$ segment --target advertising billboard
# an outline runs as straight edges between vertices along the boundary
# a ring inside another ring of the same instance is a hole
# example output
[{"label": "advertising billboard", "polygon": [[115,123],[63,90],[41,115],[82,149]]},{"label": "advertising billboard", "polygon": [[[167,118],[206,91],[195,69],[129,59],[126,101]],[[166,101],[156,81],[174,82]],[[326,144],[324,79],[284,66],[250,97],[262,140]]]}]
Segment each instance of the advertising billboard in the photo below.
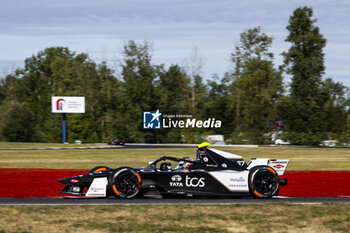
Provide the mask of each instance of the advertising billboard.
[{"label": "advertising billboard", "polygon": [[52,113],[85,113],[85,97],[81,97],[63,96],[52,96]]}]

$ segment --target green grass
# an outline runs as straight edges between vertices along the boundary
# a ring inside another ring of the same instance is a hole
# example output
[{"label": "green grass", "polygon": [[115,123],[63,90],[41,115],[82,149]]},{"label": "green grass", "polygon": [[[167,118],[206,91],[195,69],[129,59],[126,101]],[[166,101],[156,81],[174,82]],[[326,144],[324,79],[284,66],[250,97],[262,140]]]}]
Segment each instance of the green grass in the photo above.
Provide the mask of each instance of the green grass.
[{"label": "green grass", "polygon": [[271,204],[233,205],[163,205],[135,206],[12,206],[0,206],[0,232],[321,232],[347,232],[350,228],[350,204],[338,203],[326,204],[302,205],[280,204]]},{"label": "green grass", "polygon": [[[194,158],[196,154],[196,148],[181,148],[177,149],[109,149],[105,150],[99,149],[77,150],[0,150],[0,168],[58,168],[81,169],[89,169],[95,166],[104,165],[114,168],[121,166],[142,167],[147,166],[147,161],[152,161],[158,157],[163,155],[179,157],[190,156]],[[332,148],[301,148],[261,147],[256,148],[236,147],[218,147],[219,149],[236,154],[242,155],[247,162],[252,158],[291,159],[288,170],[350,170],[350,149]],[[35,143],[31,144],[23,143],[14,144],[10,143],[0,143],[0,146],[8,148],[14,146],[18,148],[41,148],[48,147],[59,144],[44,144]]]},{"label": "green grass", "polygon": [[53,143],[35,143],[17,142],[0,142],[0,149],[24,149],[41,148],[60,147],[79,147],[94,146],[96,145],[90,144],[71,144]]}]

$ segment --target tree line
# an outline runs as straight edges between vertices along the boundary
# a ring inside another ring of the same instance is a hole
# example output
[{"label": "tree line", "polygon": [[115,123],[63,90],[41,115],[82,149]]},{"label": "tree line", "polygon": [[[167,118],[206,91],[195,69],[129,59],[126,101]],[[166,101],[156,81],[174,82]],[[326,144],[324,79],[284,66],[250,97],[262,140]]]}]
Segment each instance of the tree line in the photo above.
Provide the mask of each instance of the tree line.
[{"label": "tree line", "polygon": [[[0,84],[0,139],[4,141],[49,142],[61,142],[61,114],[51,114],[51,96],[86,96],[86,114],[68,114],[68,136],[70,141],[79,140],[86,142],[105,142],[117,137],[128,142],[198,142],[202,140],[201,136],[212,134],[222,134],[233,143],[269,143],[271,139],[268,134],[273,130],[273,122],[282,121],[283,138],[295,144],[317,144],[324,139],[336,139],[340,142],[350,142],[349,89],[342,84],[324,76],[324,48],[327,42],[316,25],[312,9],[308,7],[301,7],[294,11],[286,28],[289,33],[285,41],[291,45],[283,54],[284,64],[276,68],[271,48],[273,39],[262,31],[260,27],[248,29],[240,34],[240,41],[233,47],[231,55],[234,72],[227,72],[222,78],[216,75],[205,81],[198,72],[191,72],[176,64],[166,67],[162,64],[153,64],[149,42],[137,43],[131,39],[124,46],[120,74],[116,75],[106,62],[96,63],[86,53],[76,53],[64,47],[50,47],[26,59],[24,67],[2,78]],[[216,118],[222,121],[222,127],[210,129],[192,129],[177,128],[154,130],[143,129],[142,111],[157,111],[169,114],[189,114],[198,119]],[[288,74],[291,78],[291,82],[286,84],[283,79]]]}]

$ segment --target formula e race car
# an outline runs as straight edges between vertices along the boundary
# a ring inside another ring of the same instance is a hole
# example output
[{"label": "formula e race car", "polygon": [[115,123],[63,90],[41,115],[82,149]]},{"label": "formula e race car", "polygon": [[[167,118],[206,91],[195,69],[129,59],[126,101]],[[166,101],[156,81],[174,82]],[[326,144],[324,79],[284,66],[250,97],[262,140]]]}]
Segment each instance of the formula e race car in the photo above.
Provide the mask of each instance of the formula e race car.
[{"label": "formula e race car", "polygon": [[[180,158],[163,156],[149,163],[148,168],[139,168],[121,167],[116,169],[112,169],[104,166],[94,167],[88,174],[57,180],[66,185],[60,193],[72,195],[78,195],[88,197],[105,197],[114,196],[118,198],[133,198],[138,196],[151,197],[162,197],[168,195],[193,196],[252,196],[256,198],[270,198],[278,195],[280,187],[287,185],[287,179],[282,179],[278,177],[284,173],[290,160],[253,159],[247,164],[240,156],[219,150],[209,148],[210,143],[203,143],[198,146],[196,160],[192,160],[190,157]],[[172,169],[170,161],[178,163],[176,167]]]},{"label": "formula e race car", "polygon": [[125,142],[120,140],[117,138],[115,139],[114,140],[107,143],[109,145],[120,145],[124,146],[125,144]]}]

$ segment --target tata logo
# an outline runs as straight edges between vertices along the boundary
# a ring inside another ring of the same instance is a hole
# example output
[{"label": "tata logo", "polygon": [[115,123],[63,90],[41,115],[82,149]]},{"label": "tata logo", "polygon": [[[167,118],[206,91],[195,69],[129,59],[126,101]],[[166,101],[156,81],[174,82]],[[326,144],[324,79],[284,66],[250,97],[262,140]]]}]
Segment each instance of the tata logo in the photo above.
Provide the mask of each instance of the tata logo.
[{"label": "tata logo", "polygon": [[183,183],[181,182],[171,182],[168,184],[172,187],[183,187]]},{"label": "tata logo", "polygon": [[171,180],[174,182],[170,182],[169,185],[172,187],[183,187],[183,183],[179,181],[183,180],[181,179],[183,178],[179,175],[173,175],[171,178]]},{"label": "tata logo", "polygon": [[155,111],[143,112],[143,128],[146,129],[160,129],[161,127],[161,114],[158,109],[157,111]]},{"label": "tata logo", "polygon": [[182,177],[179,175],[175,175],[171,177],[172,181],[178,182],[182,180]]},{"label": "tata logo", "polygon": [[192,177],[192,178],[188,176],[186,176],[185,185],[188,187],[204,187],[205,185],[205,181],[204,183],[205,178],[201,177],[203,178]]}]

